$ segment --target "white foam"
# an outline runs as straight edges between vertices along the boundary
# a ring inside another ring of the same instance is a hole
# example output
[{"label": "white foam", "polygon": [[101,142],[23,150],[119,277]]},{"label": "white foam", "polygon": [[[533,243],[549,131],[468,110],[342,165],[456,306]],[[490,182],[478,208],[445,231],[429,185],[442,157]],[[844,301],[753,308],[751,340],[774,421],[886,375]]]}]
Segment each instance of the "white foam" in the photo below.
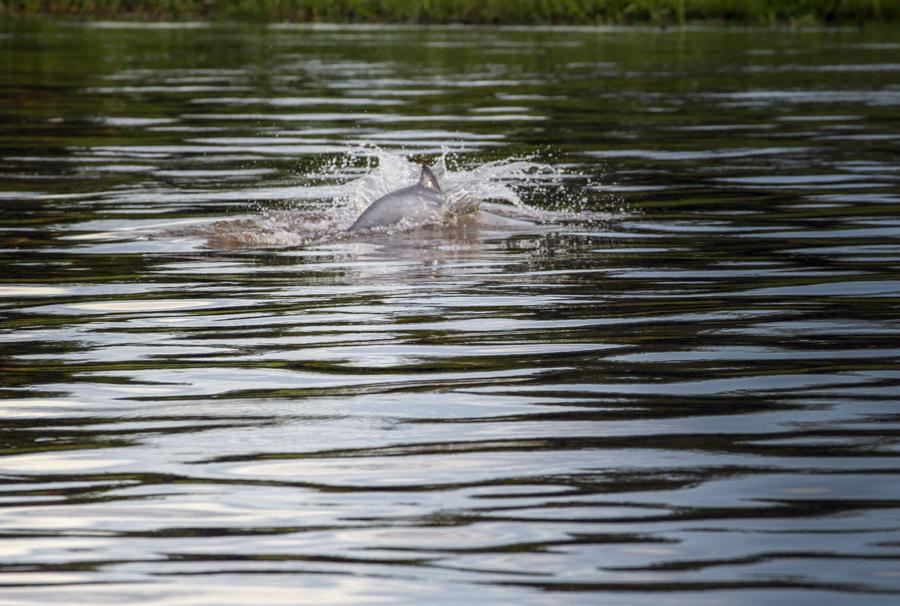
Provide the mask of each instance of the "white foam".
[{"label": "white foam", "polygon": [[[390,152],[370,144],[337,156],[316,169],[316,178],[345,179],[342,183],[326,188],[331,195],[326,202],[310,201],[307,195],[297,199],[292,210],[271,210],[261,206],[259,215],[214,223],[180,233],[207,238],[207,245],[213,248],[296,247],[355,238],[345,231],[368,206],[387,193],[412,185],[418,181],[422,163],[404,154]],[[463,220],[491,230],[510,231],[537,230],[541,224],[575,223],[608,219],[610,215],[578,211],[572,187],[562,187],[567,175],[556,167],[536,161],[529,157],[498,160],[470,167],[460,162],[445,150],[437,159],[429,162],[437,177],[447,202],[442,216],[424,227],[438,228],[451,226]],[[567,207],[565,212],[543,210],[530,206],[521,196],[526,192],[532,195],[543,194],[552,199],[557,207]],[[396,226],[366,231],[364,237],[388,237],[423,225],[402,222]],[[359,174],[356,178],[346,180],[346,175]]]}]

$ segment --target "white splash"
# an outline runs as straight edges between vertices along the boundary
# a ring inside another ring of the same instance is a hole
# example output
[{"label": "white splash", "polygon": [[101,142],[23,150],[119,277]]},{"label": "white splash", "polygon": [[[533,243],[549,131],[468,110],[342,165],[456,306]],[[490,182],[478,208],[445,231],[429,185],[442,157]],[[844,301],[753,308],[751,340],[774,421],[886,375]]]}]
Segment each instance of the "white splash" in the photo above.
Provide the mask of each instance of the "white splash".
[{"label": "white splash", "polygon": [[[529,158],[495,161],[482,164],[470,169],[460,165],[445,151],[431,166],[437,177],[447,202],[447,217],[476,212],[483,202],[500,201],[513,205],[520,213],[537,220],[543,213],[527,205],[522,199],[517,189],[528,188],[546,188],[548,184],[560,185],[563,176],[553,166],[533,161]],[[417,183],[423,163],[413,161],[405,156],[389,152],[376,147],[367,147],[354,151],[350,156],[365,157],[368,169],[365,175],[346,184],[342,193],[336,198],[334,210],[344,215],[348,225],[375,200],[393,191]]]},{"label": "white splash", "polygon": [[[328,180],[347,178],[347,173],[362,175],[329,188],[333,195],[329,201],[298,202],[294,210],[268,210],[261,207],[258,215],[214,223],[205,227],[202,234],[212,248],[257,247],[294,247],[353,238],[345,231],[371,203],[388,193],[418,182],[422,162],[368,145],[327,161],[315,175]],[[492,161],[469,168],[446,152],[429,164],[435,172],[447,202],[439,224],[430,228],[447,228],[464,221],[491,230],[521,231],[566,223],[594,223],[611,219],[610,214],[581,211],[573,200],[579,199],[565,181],[569,177],[558,169],[529,157]],[[566,208],[564,212],[539,209],[531,206],[522,199],[525,195],[553,201],[552,206]],[[402,224],[389,229],[373,230],[379,235],[389,235],[418,226]]]}]

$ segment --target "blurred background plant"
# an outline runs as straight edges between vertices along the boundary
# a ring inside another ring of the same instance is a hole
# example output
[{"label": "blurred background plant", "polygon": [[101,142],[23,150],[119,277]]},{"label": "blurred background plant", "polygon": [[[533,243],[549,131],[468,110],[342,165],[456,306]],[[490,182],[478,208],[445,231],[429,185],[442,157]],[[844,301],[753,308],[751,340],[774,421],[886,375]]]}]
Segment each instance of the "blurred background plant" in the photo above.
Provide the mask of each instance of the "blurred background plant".
[{"label": "blurred background plant", "polygon": [[857,23],[900,20],[900,0],[468,0],[121,0],[0,0],[0,11],[8,16],[39,14],[68,16],[80,18],[115,17],[154,19],[208,18],[332,22],[472,23],[477,24],[622,24],[648,23],[659,26],[699,21],[721,21],[752,25]]}]

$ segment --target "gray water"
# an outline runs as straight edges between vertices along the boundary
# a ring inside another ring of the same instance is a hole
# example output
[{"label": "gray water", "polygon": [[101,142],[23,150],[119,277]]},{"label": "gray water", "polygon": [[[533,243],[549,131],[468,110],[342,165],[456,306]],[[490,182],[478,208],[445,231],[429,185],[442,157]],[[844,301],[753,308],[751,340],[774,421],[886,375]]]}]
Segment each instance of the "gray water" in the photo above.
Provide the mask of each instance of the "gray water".
[{"label": "gray water", "polygon": [[[0,604],[326,604],[895,604],[900,590],[900,214],[900,31],[813,31],[521,29],[5,23],[0,35]],[[376,169],[381,159],[446,162],[457,173],[530,161],[530,176],[499,172],[479,184],[514,191],[521,209],[544,214],[511,230],[472,225],[346,238],[340,234],[354,184]],[[315,215],[328,225],[299,238]]]}]

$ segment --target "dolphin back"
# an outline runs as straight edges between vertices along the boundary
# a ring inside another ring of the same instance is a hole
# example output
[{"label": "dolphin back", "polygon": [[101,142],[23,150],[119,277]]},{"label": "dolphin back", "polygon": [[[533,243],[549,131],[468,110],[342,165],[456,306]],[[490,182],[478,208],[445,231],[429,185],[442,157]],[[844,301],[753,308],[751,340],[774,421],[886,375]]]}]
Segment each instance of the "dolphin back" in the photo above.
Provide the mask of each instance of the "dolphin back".
[{"label": "dolphin back", "polygon": [[414,185],[386,194],[371,204],[356,220],[347,231],[354,231],[376,227],[388,227],[405,221],[414,224],[424,222],[440,215],[444,198],[436,177],[429,167],[423,164],[419,182]]}]

